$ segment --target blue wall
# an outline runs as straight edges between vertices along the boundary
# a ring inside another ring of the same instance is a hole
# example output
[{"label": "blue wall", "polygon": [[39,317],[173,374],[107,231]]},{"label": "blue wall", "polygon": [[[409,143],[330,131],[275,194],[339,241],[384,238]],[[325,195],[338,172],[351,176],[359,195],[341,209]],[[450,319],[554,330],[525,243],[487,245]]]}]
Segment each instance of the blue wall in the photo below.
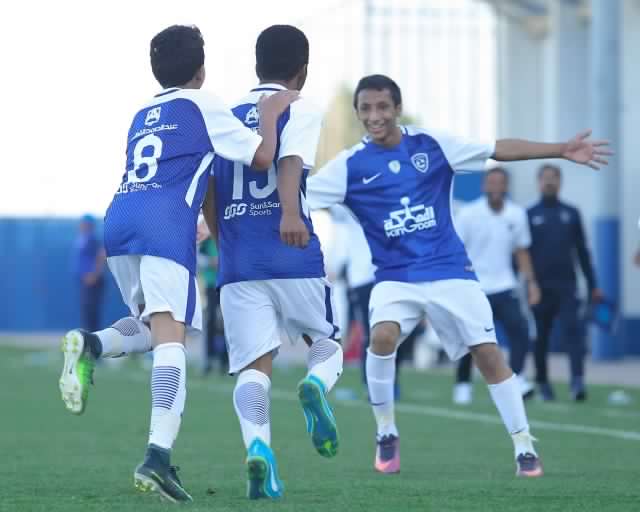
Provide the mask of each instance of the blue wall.
[{"label": "blue wall", "polygon": [[[6,218],[0,220],[0,314],[0,331],[58,331],[75,327],[80,324],[79,299],[79,286],[73,274],[73,259],[72,250],[79,223],[78,219]],[[127,310],[122,303],[119,292],[111,276],[107,271],[105,297],[102,320],[105,325],[127,314]]]}]

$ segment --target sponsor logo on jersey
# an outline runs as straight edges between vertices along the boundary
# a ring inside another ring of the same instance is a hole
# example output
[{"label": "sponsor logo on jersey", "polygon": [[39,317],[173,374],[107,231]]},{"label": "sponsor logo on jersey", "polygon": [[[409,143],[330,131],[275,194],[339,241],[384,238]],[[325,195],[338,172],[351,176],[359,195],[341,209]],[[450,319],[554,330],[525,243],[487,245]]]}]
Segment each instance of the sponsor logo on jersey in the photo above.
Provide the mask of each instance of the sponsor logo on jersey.
[{"label": "sponsor logo on jersey", "polygon": [[248,125],[253,124],[259,123],[259,114],[258,110],[256,106],[253,106],[247,113],[244,120],[244,124]]},{"label": "sponsor logo on jersey", "polygon": [[224,220],[229,220],[235,217],[241,216],[245,214],[247,210],[247,204],[243,203],[234,203],[227,206],[224,211]]},{"label": "sponsor logo on jersey", "polygon": [[429,159],[428,154],[424,153],[416,153],[411,157],[411,161],[414,166],[419,172],[426,173],[429,167]]},{"label": "sponsor logo on jersey", "polygon": [[160,121],[161,107],[159,106],[154,108],[153,108],[148,111],[145,120],[145,125],[147,126],[151,126],[156,123]]},{"label": "sponsor logo on jersey", "polygon": [[161,184],[154,182],[149,183],[133,182],[126,182],[121,184],[116,192],[116,195],[121,194],[133,193],[142,191],[162,189],[163,188]]},{"label": "sponsor logo on jersey", "polygon": [[400,202],[404,208],[389,212],[389,218],[384,221],[384,227],[387,238],[393,238],[403,236],[414,232],[432,228],[436,226],[435,212],[432,206],[426,206],[423,204],[411,206],[409,197],[403,197]]},{"label": "sponsor logo on jersey", "polygon": [[362,183],[366,185],[370,183],[376,179],[381,176],[382,173],[378,173],[374,175],[369,177],[363,177],[362,179]]},{"label": "sponsor logo on jersey", "polygon": [[151,134],[155,134],[155,133],[169,130],[170,131],[178,129],[178,124],[164,124],[150,128],[144,128],[136,132],[129,142],[131,142],[141,137]]},{"label": "sponsor logo on jersey", "polygon": [[393,160],[388,163],[388,166],[389,170],[395,174],[399,173],[401,169],[401,165],[399,161],[397,160]]}]

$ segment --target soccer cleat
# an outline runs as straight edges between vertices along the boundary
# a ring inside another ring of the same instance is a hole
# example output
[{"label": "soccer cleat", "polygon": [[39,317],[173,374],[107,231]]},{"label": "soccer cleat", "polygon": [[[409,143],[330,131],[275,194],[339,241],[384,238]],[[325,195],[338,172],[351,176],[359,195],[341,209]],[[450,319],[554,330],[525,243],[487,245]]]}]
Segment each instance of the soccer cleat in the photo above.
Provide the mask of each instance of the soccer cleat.
[{"label": "soccer cleat", "polygon": [[67,409],[74,414],[82,414],[86,406],[90,386],[93,382],[93,374],[96,361],[97,348],[100,342],[96,335],[80,329],[70,330],[63,338],[61,347],[64,357],[64,364],[62,374],[59,381],[59,387],[63,401]]},{"label": "soccer cleat", "polygon": [[527,452],[528,453],[519,454],[516,459],[516,464],[517,468],[516,472],[516,476],[531,477],[539,477],[543,475],[543,469],[539,457],[533,453]]},{"label": "soccer cleat", "polygon": [[248,478],[247,485],[247,494],[248,498],[253,500],[265,498],[276,499],[280,498],[283,493],[284,487],[278,475],[275,457],[270,447],[258,438],[255,438],[249,447],[246,461]]},{"label": "soccer cleat", "polygon": [[298,385],[298,396],[305,416],[307,431],[311,436],[313,444],[320,455],[328,458],[333,457],[337,454],[339,443],[336,421],[331,408],[326,398],[326,394],[322,382],[314,376],[310,375],[301,381]]},{"label": "soccer cleat", "polygon": [[178,467],[174,466],[160,464],[147,457],[144,462],[135,469],[134,476],[134,485],[137,490],[143,493],[156,492],[163,498],[173,503],[193,501],[191,495],[186,491],[177,475]]},{"label": "soccer cleat", "polygon": [[454,385],[453,394],[453,400],[454,404],[461,405],[468,405],[472,403],[473,388],[471,384],[467,382],[459,382]]},{"label": "soccer cleat", "polygon": [[540,394],[543,401],[555,401],[555,394],[553,389],[548,382],[542,382],[538,384]]},{"label": "soccer cleat", "polygon": [[587,400],[587,394],[583,378],[581,377],[577,377],[572,379],[571,386],[571,397],[573,401],[580,402]]},{"label": "soccer cleat", "polygon": [[399,437],[391,434],[377,438],[376,456],[374,466],[376,471],[383,473],[398,473],[400,470],[400,460]]}]

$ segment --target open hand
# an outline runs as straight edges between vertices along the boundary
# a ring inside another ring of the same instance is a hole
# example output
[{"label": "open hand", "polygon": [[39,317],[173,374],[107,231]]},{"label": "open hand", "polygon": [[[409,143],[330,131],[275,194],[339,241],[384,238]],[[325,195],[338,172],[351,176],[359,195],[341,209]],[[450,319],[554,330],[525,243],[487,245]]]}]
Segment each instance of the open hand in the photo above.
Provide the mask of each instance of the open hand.
[{"label": "open hand", "polygon": [[277,117],[281,114],[295,101],[299,98],[299,91],[293,90],[283,90],[271,95],[262,95],[258,102],[258,108],[260,115],[272,116]]},{"label": "open hand", "polygon": [[302,248],[306,247],[310,238],[309,232],[305,224],[298,215],[283,215],[280,224],[280,234],[282,242],[290,246]]},{"label": "open hand", "polygon": [[563,158],[570,160],[577,163],[586,165],[598,171],[601,165],[607,165],[608,161],[605,157],[614,154],[608,148],[609,140],[588,140],[592,132],[590,129],[576,135],[575,137],[566,143],[566,148],[563,154]]}]

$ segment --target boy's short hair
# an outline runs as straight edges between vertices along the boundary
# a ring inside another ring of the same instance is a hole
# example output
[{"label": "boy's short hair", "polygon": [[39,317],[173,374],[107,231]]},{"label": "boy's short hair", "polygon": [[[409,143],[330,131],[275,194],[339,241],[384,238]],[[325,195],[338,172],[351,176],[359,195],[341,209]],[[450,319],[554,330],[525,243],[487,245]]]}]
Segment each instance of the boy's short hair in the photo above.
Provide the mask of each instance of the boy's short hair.
[{"label": "boy's short hair", "polygon": [[402,104],[402,98],[401,91],[396,82],[387,76],[378,74],[363,77],[358,83],[354,93],[353,102],[354,108],[357,108],[357,99],[360,92],[364,90],[375,90],[379,91],[388,90],[396,107]]},{"label": "boy's short hair", "polygon": [[264,30],[258,37],[255,50],[256,56],[256,72],[260,80],[276,80],[287,81],[292,79],[309,62],[309,43],[307,38],[301,30],[291,25],[273,25]]},{"label": "boy's short hair", "polygon": [[174,25],[165,29],[152,38],[150,45],[150,58],[153,75],[163,88],[175,87],[185,84],[190,81],[204,64],[204,41],[200,31],[196,26]]}]

